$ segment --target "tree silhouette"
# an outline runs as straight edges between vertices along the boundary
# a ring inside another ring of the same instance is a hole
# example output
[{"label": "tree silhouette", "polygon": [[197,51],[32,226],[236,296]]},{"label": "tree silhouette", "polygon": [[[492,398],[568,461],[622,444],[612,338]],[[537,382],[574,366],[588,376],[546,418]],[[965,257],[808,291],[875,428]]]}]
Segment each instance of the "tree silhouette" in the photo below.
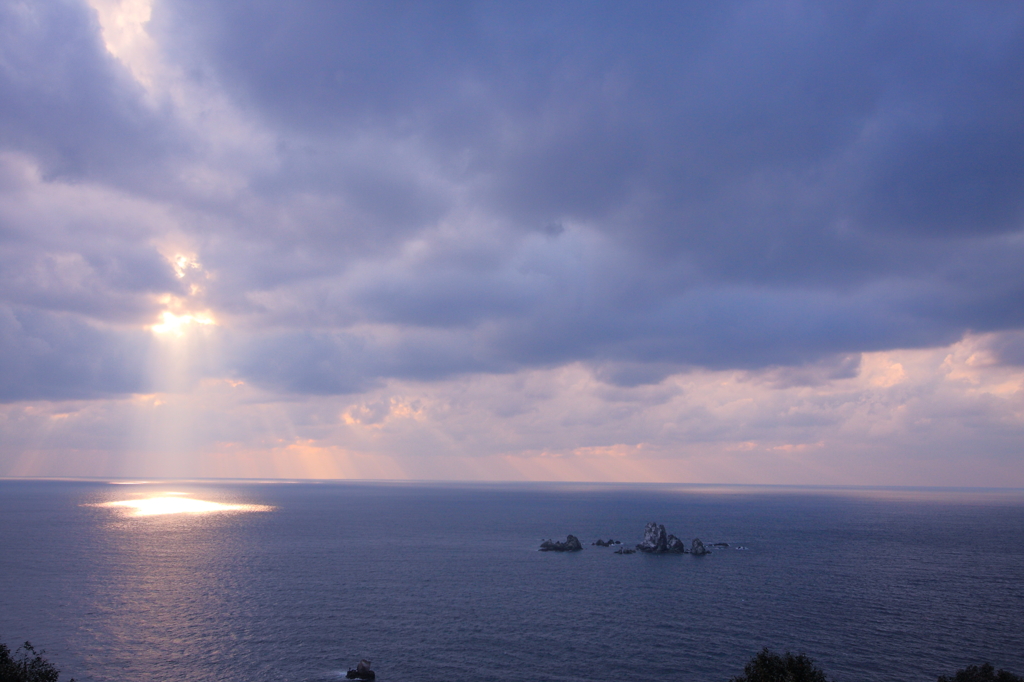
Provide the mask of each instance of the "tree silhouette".
[{"label": "tree silhouette", "polygon": [[730,680],[730,682],[828,682],[824,672],[817,668],[809,657],[803,654],[795,655],[787,651],[784,655],[776,654],[766,647],[745,665],[743,674]]},{"label": "tree silhouette", "polygon": [[1024,682],[1024,678],[1001,669],[996,671],[991,664],[985,663],[980,666],[974,665],[958,670],[952,678],[944,676],[938,677],[938,682]]},{"label": "tree silhouette", "polygon": [[[43,651],[38,651],[27,641],[15,651],[13,657],[8,646],[0,641],[0,682],[58,682],[60,670],[42,657]],[[74,682],[73,678],[70,682]]]}]

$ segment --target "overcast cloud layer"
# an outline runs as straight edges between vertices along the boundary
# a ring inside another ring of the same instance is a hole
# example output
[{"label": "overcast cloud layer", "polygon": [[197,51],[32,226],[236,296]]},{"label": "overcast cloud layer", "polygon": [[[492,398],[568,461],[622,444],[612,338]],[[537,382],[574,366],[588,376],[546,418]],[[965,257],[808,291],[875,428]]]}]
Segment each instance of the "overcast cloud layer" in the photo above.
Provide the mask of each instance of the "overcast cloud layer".
[{"label": "overcast cloud layer", "polygon": [[678,480],[761,482],[1024,485],[1024,7],[1015,3],[280,3],[180,0],[11,1],[0,9],[0,475],[175,475]]}]

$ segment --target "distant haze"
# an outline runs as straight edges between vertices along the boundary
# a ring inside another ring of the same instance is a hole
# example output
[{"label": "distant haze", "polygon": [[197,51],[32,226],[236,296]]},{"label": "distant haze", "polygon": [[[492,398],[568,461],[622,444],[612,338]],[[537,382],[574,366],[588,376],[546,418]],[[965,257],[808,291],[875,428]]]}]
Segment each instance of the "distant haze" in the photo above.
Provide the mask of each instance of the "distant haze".
[{"label": "distant haze", "polygon": [[649,481],[1024,487],[1024,5],[1018,3],[868,2],[423,3],[363,2],[240,3],[214,0],[0,2],[0,476],[207,477]]}]

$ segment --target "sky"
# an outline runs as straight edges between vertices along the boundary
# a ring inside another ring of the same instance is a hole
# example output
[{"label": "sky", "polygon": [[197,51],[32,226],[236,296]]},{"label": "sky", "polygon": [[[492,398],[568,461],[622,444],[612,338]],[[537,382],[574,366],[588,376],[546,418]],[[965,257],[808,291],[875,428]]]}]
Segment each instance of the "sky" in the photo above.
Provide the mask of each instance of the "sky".
[{"label": "sky", "polygon": [[251,3],[234,0],[0,0],[0,476],[414,479],[1024,487],[1024,4],[1008,2],[349,2]]}]

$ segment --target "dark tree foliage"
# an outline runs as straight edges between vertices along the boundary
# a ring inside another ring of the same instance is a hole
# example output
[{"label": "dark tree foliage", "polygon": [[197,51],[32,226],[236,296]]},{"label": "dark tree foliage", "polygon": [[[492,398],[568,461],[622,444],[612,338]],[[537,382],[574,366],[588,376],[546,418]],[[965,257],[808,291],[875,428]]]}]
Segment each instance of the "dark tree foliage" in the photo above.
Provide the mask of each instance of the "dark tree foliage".
[{"label": "dark tree foliage", "polygon": [[953,677],[940,676],[937,682],[1024,682],[1024,678],[1001,669],[996,671],[991,664],[986,663],[980,666],[974,665],[957,671]]},{"label": "dark tree foliage", "polygon": [[809,657],[803,654],[795,655],[787,651],[783,656],[771,651],[766,647],[746,664],[743,674],[730,680],[730,682],[828,682],[824,672],[817,668]]},{"label": "dark tree foliage", "polygon": [[0,641],[0,682],[58,682],[60,670],[42,657],[43,651],[36,651],[30,642],[26,642],[18,648],[13,655],[7,645]]}]

